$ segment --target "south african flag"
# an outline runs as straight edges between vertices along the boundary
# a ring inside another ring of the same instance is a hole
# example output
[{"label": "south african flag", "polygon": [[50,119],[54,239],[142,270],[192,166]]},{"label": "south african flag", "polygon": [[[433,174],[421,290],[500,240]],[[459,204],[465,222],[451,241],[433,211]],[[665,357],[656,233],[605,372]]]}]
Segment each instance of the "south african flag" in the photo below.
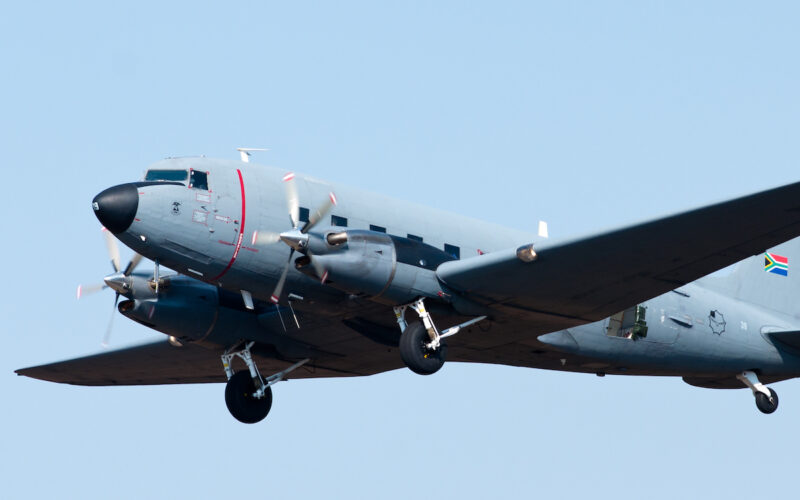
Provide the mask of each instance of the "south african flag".
[{"label": "south african flag", "polygon": [[767,252],[765,255],[765,271],[776,274],[784,276],[788,276],[788,258],[786,257]]}]

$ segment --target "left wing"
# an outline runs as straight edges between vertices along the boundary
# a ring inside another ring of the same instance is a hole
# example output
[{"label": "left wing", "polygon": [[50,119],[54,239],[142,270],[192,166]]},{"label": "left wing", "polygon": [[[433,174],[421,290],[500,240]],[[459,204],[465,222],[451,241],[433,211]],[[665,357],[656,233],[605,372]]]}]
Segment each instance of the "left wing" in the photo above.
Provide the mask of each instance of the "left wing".
[{"label": "left wing", "polygon": [[437,269],[438,277],[452,288],[479,302],[531,319],[531,333],[542,333],[602,319],[631,306],[659,295],[800,235],[800,182],[651,221],[560,243],[544,243],[534,248],[535,256],[525,247],[496,252],[463,260],[446,262]]},{"label": "left wing", "polygon": [[[189,344],[175,348],[165,340],[59,362],[17,370],[17,374],[47,381],[88,386],[179,384],[225,382],[226,380],[220,357],[222,350],[213,350]],[[387,350],[375,343],[375,353],[362,357],[332,357],[313,361],[288,374],[287,379],[334,377],[368,375],[402,367],[399,356],[382,355]],[[298,360],[283,360],[254,350],[253,354],[262,373],[277,373],[287,368]]]}]

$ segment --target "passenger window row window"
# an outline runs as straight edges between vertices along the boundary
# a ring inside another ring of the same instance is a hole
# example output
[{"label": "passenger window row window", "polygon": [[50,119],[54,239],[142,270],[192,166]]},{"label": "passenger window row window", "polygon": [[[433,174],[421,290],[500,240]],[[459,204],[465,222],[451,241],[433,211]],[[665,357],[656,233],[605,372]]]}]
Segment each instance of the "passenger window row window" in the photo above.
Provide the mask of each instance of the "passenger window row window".
[{"label": "passenger window row window", "polygon": [[444,244],[444,251],[456,259],[460,259],[460,248],[457,246],[452,245],[448,244]]},{"label": "passenger window row window", "polygon": [[302,222],[309,222],[310,218],[310,212],[308,208],[303,207],[299,207],[299,221]]},{"label": "passenger window row window", "polygon": [[332,215],[331,218],[331,224],[332,226],[343,227],[347,227],[348,225],[348,219],[344,217],[341,217],[336,215]]}]

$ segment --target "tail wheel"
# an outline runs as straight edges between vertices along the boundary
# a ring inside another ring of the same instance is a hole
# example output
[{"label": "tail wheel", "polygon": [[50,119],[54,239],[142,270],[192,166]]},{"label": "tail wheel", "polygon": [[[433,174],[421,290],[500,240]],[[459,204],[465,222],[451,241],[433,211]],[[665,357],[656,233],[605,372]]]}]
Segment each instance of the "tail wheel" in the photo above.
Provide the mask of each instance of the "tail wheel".
[{"label": "tail wheel", "polygon": [[755,394],[756,405],[761,412],[767,414],[771,414],[777,410],[779,401],[778,396],[776,392],[770,388],[768,389],[772,397],[768,397],[760,391]]},{"label": "tail wheel", "polygon": [[417,321],[408,325],[400,337],[399,346],[401,357],[406,366],[414,372],[421,375],[429,375],[438,371],[444,364],[446,357],[446,345],[443,341],[437,349],[428,348],[427,344],[431,342],[428,333],[421,322]]},{"label": "tail wheel", "polygon": [[256,386],[248,370],[246,370],[235,373],[229,380],[226,386],[225,393],[226,404],[232,416],[241,422],[250,424],[259,422],[265,418],[271,409],[272,401],[272,394],[271,387],[267,387],[262,398],[256,398],[252,396],[256,391]]}]

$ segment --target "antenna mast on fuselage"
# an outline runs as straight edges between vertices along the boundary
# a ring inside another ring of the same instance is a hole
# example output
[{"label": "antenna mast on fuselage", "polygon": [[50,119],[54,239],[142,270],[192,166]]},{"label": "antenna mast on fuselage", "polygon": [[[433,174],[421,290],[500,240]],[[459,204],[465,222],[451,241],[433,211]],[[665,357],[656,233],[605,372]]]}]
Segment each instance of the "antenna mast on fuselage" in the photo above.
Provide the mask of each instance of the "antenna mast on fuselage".
[{"label": "antenna mast on fuselage", "polygon": [[270,150],[267,148],[247,148],[241,147],[243,148],[237,148],[237,151],[239,151],[241,160],[242,162],[249,163],[249,157],[251,156],[251,152],[258,151],[262,152]]}]

